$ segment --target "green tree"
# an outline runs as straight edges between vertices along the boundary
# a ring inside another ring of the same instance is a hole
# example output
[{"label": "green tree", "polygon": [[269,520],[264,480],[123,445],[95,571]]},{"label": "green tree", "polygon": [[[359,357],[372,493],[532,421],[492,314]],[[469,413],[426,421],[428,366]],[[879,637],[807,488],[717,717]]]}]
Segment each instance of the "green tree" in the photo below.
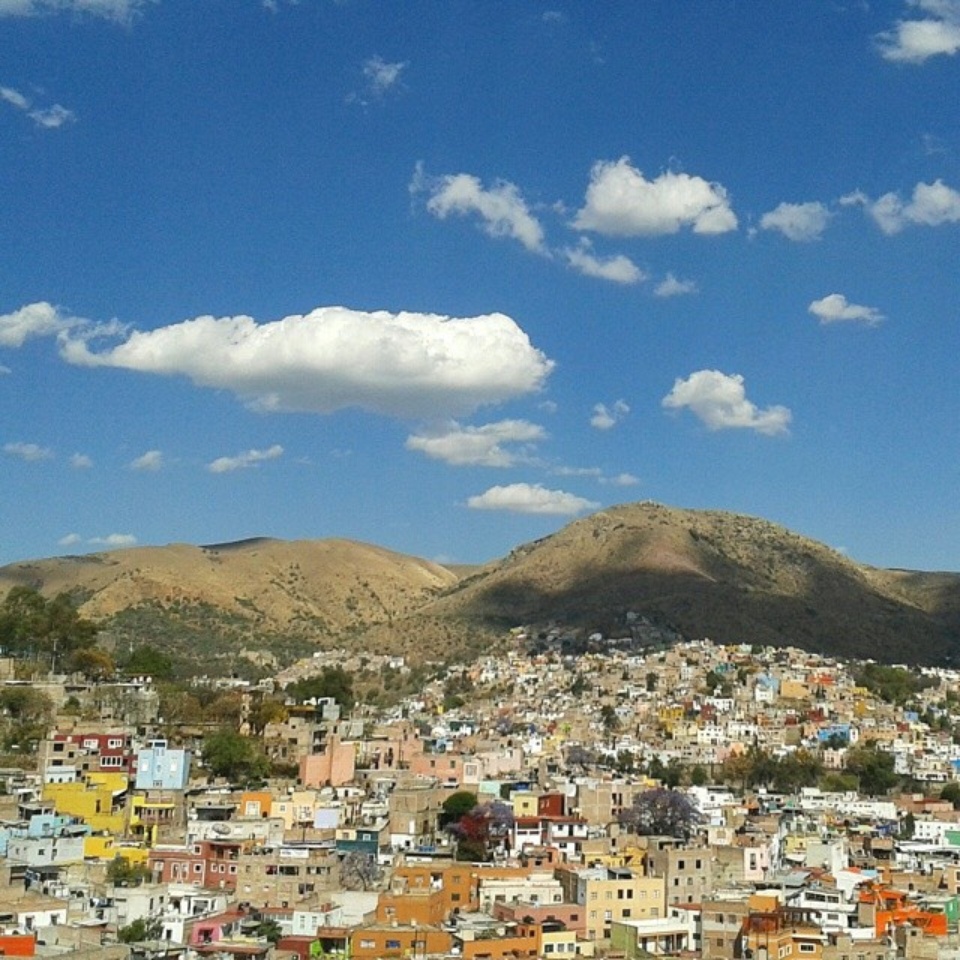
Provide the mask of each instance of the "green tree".
[{"label": "green tree", "polygon": [[109,883],[115,886],[139,886],[151,878],[151,872],[147,864],[131,863],[127,857],[117,856],[107,865],[106,878]]},{"label": "green tree", "polygon": [[155,680],[168,680],[172,678],[174,671],[174,664],[170,657],[154,647],[149,645],[143,645],[134,649],[123,664],[124,669],[129,675],[142,676],[149,676]]},{"label": "green tree", "polygon": [[126,926],[119,928],[117,935],[119,942],[127,944],[155,940],[160,938],[163,928],[162,921],[158,918],[138,918]]},{"label": "green tree", "polygon": [[960,809],[960,782],[956,781],[951,781],[944,785],[939,794],[940,799],[951,803],[955,809]]},{"label": "green tree", "polygon": [[894,769],[895,762],[892,754],[871,745],[852,749],[847,753],[845,771],[857,777],[860,792],[869,795],[884,795],[899,781]]},{"label": "green tree", "polygon": [[116,668],[112,658],[108,653],[97,648],[83,648],[71,652],[66,659],[66,667],[69,672],[82,674],[87,680],[93,681],[102,680],[114,675]]},{"label": "green tree", "polygon": [[344,712],[348,712],[354,707],[355,699],[352,676],[340,666],[325,666],[319,674],[299,680],[285,688],[285,693],[299,703],[312,699],[333,698]]},{"label": "green tree", "polygon": [[211,776],[222,777],[234,783],[244,783],[261,779],[269,773],[269,762],[255,741],[232,730],[222,730],[204,738],[202,750],[203,764]]},{"label": "green tree", "polygon": [[0,645],[7,651],[40,659],[49,657],[51,666],[55,668],[58,660],[74,651],[94,645],[98,629],[94,623],[80,616],[68,594],[62,593],[48,601],[38,591],[18,585],[10,590],[0,606]]},{"label": "green tree", "polygon": [[441,829],[459,820],[466,814],[477,806],[477,793],[465,790],[461,790],[453,793],[442,802],[438,822]]},{"label": "green tree", "polygon": [[705,786],[708,782],[708,774],[706,770],[703,766],[698,764],[693,767],[690,773],[690,783],[694,786]]}]

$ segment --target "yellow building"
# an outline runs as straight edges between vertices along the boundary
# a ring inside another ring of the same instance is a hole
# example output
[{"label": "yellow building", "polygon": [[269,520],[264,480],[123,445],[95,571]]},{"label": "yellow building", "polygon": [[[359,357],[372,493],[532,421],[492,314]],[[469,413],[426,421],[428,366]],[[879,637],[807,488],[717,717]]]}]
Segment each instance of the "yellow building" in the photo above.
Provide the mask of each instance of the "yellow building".
[{"label": "yellow building", "polygon": [[90,773],[86,781],[67,783],[48,783],[43,786],[42,799],[52,802],[57,814],[75,817],[87,824],[93,832],[105,832],[116,835],[123,834],[127,825],[126,802],[128,787],[127,773],[118,772]]},{"label": "yellow building", "polygon": [[648,877],[638,870],[622,867],[560,867],[556,873],[563,887],[565,900],[582,905],[585,909],[585,938],[592,941],[609,939],[613,922],[621,920],[661,919],[667,915],[665,882],[663,877]]}]

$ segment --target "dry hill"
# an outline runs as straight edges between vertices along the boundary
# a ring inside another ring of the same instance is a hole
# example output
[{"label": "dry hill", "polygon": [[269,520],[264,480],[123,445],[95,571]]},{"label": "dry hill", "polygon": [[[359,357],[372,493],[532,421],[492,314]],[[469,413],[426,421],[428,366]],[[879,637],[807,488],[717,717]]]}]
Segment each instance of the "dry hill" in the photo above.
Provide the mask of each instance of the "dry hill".
[{"label": "dry hill", "polygon": [[405,653],[413,659],[447,659],[475,655],[512,625],[614,636],[656,637],[657,630],[638,630],[637,623],[654,624],[661,636],[710,637],[716,641],[797,645],[838,655],[915,662],[951,662],[960,652],[960,574],[881,570],[859,565],[829,548],[761,519],[719,512],[689,511],[646,502],[613,507],[572,523],[550,537],[518,547],[508,557],[482,567],[452,570],[376,547],[342,540],[292,542],[257,540],[203,547],[144,548],[18,564],[0,569],[0,595],[13,584],[31,585],[48,594],[71,590],[83,603],[83,612],[104,622],[106,635],[121,644],[150,641],[204,657],[221,657],[221,667],[245,649],[252,657],[265,650],[282,662],[320,645],[348,645],[372,651]]}]

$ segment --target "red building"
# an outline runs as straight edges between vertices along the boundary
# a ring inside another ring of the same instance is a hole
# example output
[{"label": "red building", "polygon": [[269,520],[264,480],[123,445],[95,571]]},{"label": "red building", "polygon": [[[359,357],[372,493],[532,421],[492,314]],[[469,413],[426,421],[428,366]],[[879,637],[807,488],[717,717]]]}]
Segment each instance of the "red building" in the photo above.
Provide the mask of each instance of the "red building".
[{"label": "red building", "polygon": [[151,849],[149,863],[156,881],[162,883],[188,883],[208,889],[233,891],[236,887],[238,876],[238,862],[243,842],[234,840],[201,840],[190,846],[158,846]]}]

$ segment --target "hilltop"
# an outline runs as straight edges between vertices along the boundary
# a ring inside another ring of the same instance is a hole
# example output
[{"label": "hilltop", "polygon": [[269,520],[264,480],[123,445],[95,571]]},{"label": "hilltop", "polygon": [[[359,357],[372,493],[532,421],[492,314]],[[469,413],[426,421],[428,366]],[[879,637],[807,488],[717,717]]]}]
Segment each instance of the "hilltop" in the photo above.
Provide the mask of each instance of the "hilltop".
[{"label": "hilltop", "polygon": [[319,646],[346,645],[362,651],[401,653],[414,660],[470,657],[515,625],[617,637],[638,636],[638,622],[651,635],[799,646],[833,655],[924,663],[950,662],[960,656],[960,574],[877,569],[859,564],[828,547],[762,519],[714,511],[693,511],[646,502],[616,506],[573,522],[549,537],[516,547],[507,557],[481,567],[452,569],[369,545],[343,540],[295,541],[256,539],[230,544],[141,548],[15,564],[0,569],[0,595],[17,583],[51,595],[65,590],[79,599],[83,615],[98,620],[116,643],[152,642],[230,660],[240,654],[269,663],[286,662]]}]

